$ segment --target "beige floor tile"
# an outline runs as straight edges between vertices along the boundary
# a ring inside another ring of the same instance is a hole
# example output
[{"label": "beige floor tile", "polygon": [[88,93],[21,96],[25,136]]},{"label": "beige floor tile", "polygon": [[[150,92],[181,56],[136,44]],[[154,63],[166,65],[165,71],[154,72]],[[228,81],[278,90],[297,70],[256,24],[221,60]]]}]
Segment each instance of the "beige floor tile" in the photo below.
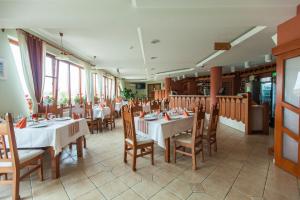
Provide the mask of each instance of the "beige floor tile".
[{"label": "beige floor tile", "polygon": [[181,199],[172,193],[164,189],[163,189],[161,190],[150,199],[153,200],[179,200]]},{"label": "beige floor tile", "polygon": [[115,200],[143,200],[143,198],[135,193],[133,190],[130,189],[120,195],[117,197],[113,199]]},{"label": "beige floor tile", "polygon": [[177,179],[175,179],[169,184],[168,185],[165,189],[175,194],[182,199],[186,199],[192,192],[192,190],[189,184],[181,180]]},{"label": "beige floor tile", "polygon": [[[151,166],[149,156],[137,159],[137,172],[132,172],[131,167],[131,160],[129,156],[127,165],[123,163],[123,129],[121,120],[117,118],[116,127],[113,131],[105,130],[101,134],[86,135],[88,148],[83,151],[83,159],[77,159],[75,147],[71,152],[66,148],[63,154],[61,162],[61,178],[56,180],[51,179],[49,156],[45,158],[45,181],[40,182],[37,175],[35,174],[21,182],[20,195],[26,199],[39,199],[43,200],[62,199],[108,199],[112,198],[119,199],[165,199],[216,200],[221,199],[262,200],[262,192],[264,200],[291,200],[299,200],[299,180],[274,165],[271,157],[267,153],[268,146],[273,143],[272,136],[248,135],[220,124],[217,136],[218,140],[218,152],[214,152],[211,157],[205,151],[205,161],[197,160],[198,170],[192,170],[191,158],[178,155],[176,164],[172,162],[167,164],[164,160],[164,150],[155,144],[155,165]],[[9,199],[11,188],[4,186],[0,186],[0,199]]]},{"label": "beige floor tile", "polygon": [[115,179],[117,180],[114,180],[105,184],[100,187],[99,188],[99,189],[104,196],[108,199],[110,199],[114,198],[118,196],[122,193],[129,189],[129,187],[120,180],[119,179]]},{"label": "beige floor tile", "polygon": [[105,197],[96,189],[95,189],[91,191],[75,198],[75,200],[105,200]]},{"label": "beige floor tile", "polygon": [[129,187],[131,187],[142,181],[142,177],[137,173],[133,172],[127,172],[129,173],[125,174],[124,175],[119,177],[119,179]]},{"label": "beige floor tile", "polygon": [[214,198],[205,193],[194,193],[187,199],[190,200],[215,200]]},{"label": "beige floor tile", "polygon": [[99,173],[91,177],[90,178],[93,183],[98,187],[99,187],[117,178],[110,172],[105,171],[100,173]]},{"label": "beige floor tile", "polygon": [[73,199],[84,194],[89,192],[95,189],[95,187],[93,183],[88,179],[83,179],[76,182],[77,183],[69,184],[65,185],[65,189],[68,195],[71,199]]},{"label": "beige floor tile", "polygon": [[248,196],[243,193],[240,192],[240,191],[233,188],[233,190],[232,188],[226,197],[225,200],[252,200],[251,197]]},{"label": "beige floor tile", "polygon": [[133,190],[139,195],[146,199],[150,198],[152,196],[156,193],[161,189],[161,186],[160,186],[154,182],[146,180],[143,180],[143,181],[139,183],[132,187]]}]

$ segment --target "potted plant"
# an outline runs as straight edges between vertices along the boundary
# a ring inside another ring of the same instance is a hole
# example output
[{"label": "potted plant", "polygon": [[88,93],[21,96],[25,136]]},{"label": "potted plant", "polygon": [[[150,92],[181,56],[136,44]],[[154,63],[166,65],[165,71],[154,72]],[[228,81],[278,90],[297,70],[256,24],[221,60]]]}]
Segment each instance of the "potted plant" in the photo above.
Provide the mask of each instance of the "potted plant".
[{"label": "potted plant", "polygon": [[80,104],[80,96],[78,95],[76,95],[73,100],[74,100],[75,105],[76,104]]},{"label": "potted plant", "polygon": [[50,105],[52,105],[54,101],[54,98],[50,96],[46,96],[44,97],[43,98],[43,104],[47,106]]},{"label": "potted plant", "polygon": [[131,89],[124,88],[124,90],[122,90],[120,94],[121,94],[121,97],[125,100],[129,100],[134,98],[135,96],[135,95],[132,91]]},{"label": "potted plant", "polygon": [[68,101],[68,99],[65,93],[61,93],[61,95],[59,96],[61,96],[59,100],[59,104],[62,105],[67,105]]}]

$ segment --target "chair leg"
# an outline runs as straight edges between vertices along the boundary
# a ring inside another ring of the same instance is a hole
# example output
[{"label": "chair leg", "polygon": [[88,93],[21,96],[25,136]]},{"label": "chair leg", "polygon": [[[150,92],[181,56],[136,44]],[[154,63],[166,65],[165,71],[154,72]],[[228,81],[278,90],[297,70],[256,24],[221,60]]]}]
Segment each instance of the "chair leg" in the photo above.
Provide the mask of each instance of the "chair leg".
[{"label": "chair leg", "polygon": [[17,172],[16,170],[14,174],[13,172],[13,178],[12,193],[12,200],[19,200],[21,199],[19,193],[19,186],[20,182],[18,169]]},{"label": "chair leg", "polygon": [[69,144],[69,150],[72,151],[72,144]]},{"label": "chair leg", "polygon": [[209,140],[208,144],[209,152],[209,156],[211,156],[212,155],[211,150],[211,142]]},{"label": "chair leg", "polygon": [[86,141],[86,139],[84,135],[83,138],[84,148],[87,148]]},{"label": "chair leg", "polygon": [[134,146],[133,151],[133,157],[132,170],[135,171],[136,171],[136,162],[137,156],[136,158],[137,154],[137,150]]},{"label": "chair leg", "polygon": [[151,164],[154,165],[154,144],[152,144],[151,147],[151,152],[152,150],[151,155]]},{"label": "chair leg", "polygon": [[125,142],[124,147],[124,163],[127,163],[127,145]]},{"label": "chair leg", "polygon": [[174,158],[174,163],[176,163],[176,142],[174,142],[174,150],[173,154]]},{"label": "chair leg", "polygon": [[43,160],[41,159],[43,159],[42,157],[39,161],[40,166],[39,173],[40,181],[43,181],[44,179],[43,166]]},{"label": "chair leg", "polygon": [[192,151],[192,166],[193,170],[196,170],[197,169],[196,156],[195,148],[193,146]]},{"label": "chair leg", "polygon": [[217,140],[215,140],[214,149],[215,152],[217,152]]},{"label": "chair leg", "polygon": [[202,153],[201,151],[202,155],[202,160],[204,163],[204,147],[202,146],[204,146],[202,142],[201,147],[201,149]]}]

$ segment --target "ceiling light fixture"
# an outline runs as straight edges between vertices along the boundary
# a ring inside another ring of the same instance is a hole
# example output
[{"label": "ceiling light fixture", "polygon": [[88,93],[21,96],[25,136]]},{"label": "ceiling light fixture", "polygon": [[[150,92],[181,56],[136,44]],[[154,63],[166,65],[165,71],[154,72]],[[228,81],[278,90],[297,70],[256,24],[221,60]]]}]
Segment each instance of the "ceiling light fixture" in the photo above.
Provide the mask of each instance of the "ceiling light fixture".
[{"label": "ceiling light fixture", "polygon": [[277,45],[277,33],[271,37],[273,42],[274,42],[275,45]]},{"label": "ceiling light fixture", "polygon": [[235,67],[233,66],[231,66],[231,73],[234,73],[235,71]]},{"label": "ceiling light fixture", "polygon": [[159,39],[155,39],[151,41],[152,44],[156,44],[161,42],[160,41]]},{"label": "ceiling light fixture", "polygon": [[187,77],[184,75],[182,75],[182,78],[185,79]]},{"label": "ceiling light fixture", "polygon": [[[239,44],[249,38],[258,33],[267,27],[265,26],[256,26],[250,30],[236,39],[234,40],[230,43],[231,47],[233,47]],[[203,65],[216,57],[225,52],[225,50],[221,50],[217,51],[206,58],[204,60],[197,63],[196,66],[199,67],[203,66]]]},{"label": "ceiling light fixture", "polygon": [[246,61],[244,64],[244,66],[246,69],[250,67],[249,61]]},{"label": "ceiling light fixture", "polygon": [[61,51],[59,55],[55,57],[57,60],[65,61],[69,61],[71,59],[68,57],[68,53],[66,52],[65,51],[63,45],[63,38],[64,34],[61,32],[59,33],[61,45]]},{"label": "ceiling light fixture", "polygon": [[266,63],[270,63],[272,60],[272,58],[270,54],[266,54],[265,57],[265,61]]},{"label": "ceiling light fixture", "polygon": [[149,59],[153,60],[158,58],[154,56]]},{"label": "ceiling light fixture", "polygon": [[168,71],[156,73],[156,75],[167,75],[180,73],[192,71],[195,69],[193,68],[186,68],[184,69],[176,70],[172,71]]},{"label": "ceiling light fixture", "polygon": [[194,76],[195,74],[195,77],[198,77],[198,72],[195,72]]},{"label": "ceiling light fixture", "polygon": [[138,37],[141,49],[143,60],[144,64],[146,64],[146,60],[144,48],[142,35],[142,31],[140,27],[137,28]]}]

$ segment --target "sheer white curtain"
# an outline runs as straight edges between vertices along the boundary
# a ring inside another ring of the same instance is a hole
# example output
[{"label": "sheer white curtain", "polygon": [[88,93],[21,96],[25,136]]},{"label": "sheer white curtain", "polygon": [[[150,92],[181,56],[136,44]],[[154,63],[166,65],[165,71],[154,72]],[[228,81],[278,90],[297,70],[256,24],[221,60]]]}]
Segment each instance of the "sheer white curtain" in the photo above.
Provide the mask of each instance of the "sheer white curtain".
[{"label": "sheer white curtain", "polygon": [[87,102],[94,102],[94,97],[93,86],[92,73],[90,69],[86,68],[85,72],[86,74],[86,90],[87,98]]},{"label": "sheer white curtain", "polygon": [[27,44],[26,39],[26,37],[22,31],[18,30],[17,29],[17,34],[20,48],[22,64],[24,76],[25,83],[28,90],[30,96],[32,100],[32,109],[33,113],[37,113],[38,111],[38,104],[37,100],[35,96],[34,84],[33,79],[31,66],[29,56]]}]

